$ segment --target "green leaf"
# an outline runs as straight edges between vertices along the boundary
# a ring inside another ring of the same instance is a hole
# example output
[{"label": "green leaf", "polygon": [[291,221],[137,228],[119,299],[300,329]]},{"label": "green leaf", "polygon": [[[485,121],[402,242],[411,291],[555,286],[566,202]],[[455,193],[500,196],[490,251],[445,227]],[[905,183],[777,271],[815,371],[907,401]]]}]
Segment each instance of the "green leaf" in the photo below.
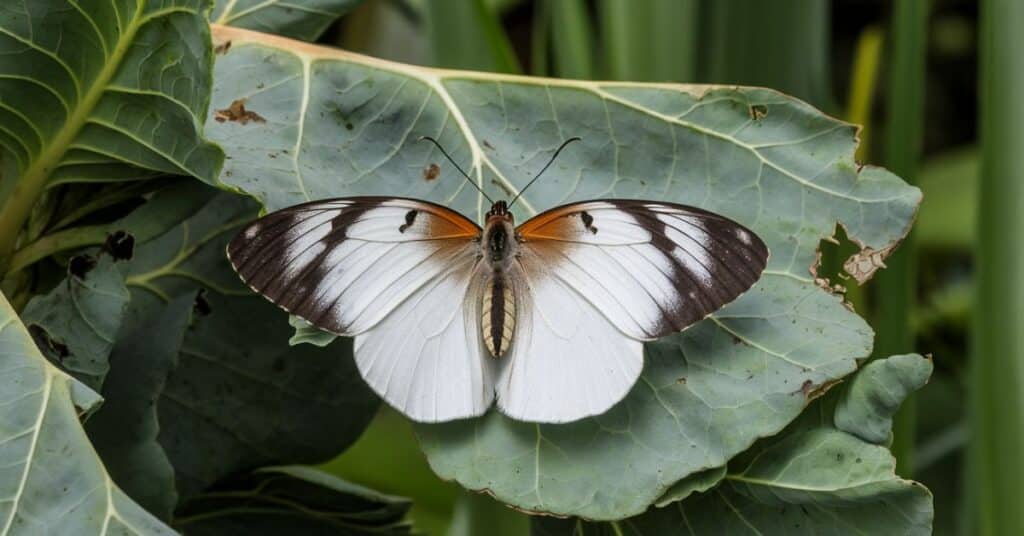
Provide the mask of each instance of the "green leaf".
[{"label": "green leaf", "polygon": [[[901,479],[895,475],[895,460],[885,447],[867,442],[831,425],[831,393],[813,404],[804,415],[776,437],[761,440],[750,450],[731,462],[722,483],[709,490],[632,518],[610,523],[586,523],[578,520],[536,521],[534,534],[559,535],[623,534],[654,535],[684,533],[703,534],[931,534],[933,512],[930,492],[918,483]],[[885,370],[900,376],[916,375],[921,369],[921,356],[897,356],[875,362],[883,365]],[[864,415],[865,422],[875,426],[891,421],[891,417],[875,413]],[[870,381],[875,375],[866,366],[854,380],[867,373]]]},{"label": "green leaf", "polygon": [[727,470],[726,466],[720,466],[693,473],[672,485],[666,493],[661,496],[655,504],[658,507],[664,507],[678,501],[682,500],[695,493],[706,491],[716,485],[726,476]]},{"label": "green leaf", "polygon": [[[18,250],[12,258],[9,268],[13,271],[21,269],[61,251],[72,250],[102,244],[112,237],[131,229],[132,243],[145,242],[162,234],[198,210],[216,192],[211,189],[194,189],[191,179],[177,178],[159,190],[172,192],[153,196],[151,203],[158,203],[160,207],[153,206],[145,212],[135,211],[110,223],[73,227],[48,234]],[[108,201],[101,198],[96,200],[101,209]],[[88,202],[83,210],[90,210]],[[114,193],[113,198],[118,199],[118,195]],[[72,218],[77,216],[72,212]]]},{"label": "green leaf", "polygon": [[358,6],[364,0],[216,0],[210,19],[212,23],[227,25],[287,36],[308,41],[316,40],[333,21]]},{"label": "green leaf", "polygon": [[333,334],[319,329],[308,322],[294,315],[289,315],[288,322],[295,330],[289,341],[289,345],[293,346],[304,343],[310,344],[321,347],[326,346],[335,340],[337,336]]},{"label": "green leaf", "polygon": [[7,499],[0,505],[0,532],[13,535],[49,533],[58,534],[94,534],[113,533],[135,535],[175,534],[171,530],[130,500],[111,480],[81,428],[78,411],[87,412],[101,401],[96,394],[53,366],[40,354],[28,332],[4,296],[0,295],[0,404],[5,409],[0,414],[0,464],[4,468],[0,486],[0,494]]},{"label": "green leaf", "polygon": [[[921,194],[885,170],[855,165],[855,127],[828,117],[800,101],[767,89],[555,80],[419,68],[226,28],[216,28],[216,41],[233,43],[231,50],[218,58],[212,107],[223,109],[240,99],[266,122],[210,122],[207,130],[231,156],[220,179],[257,197],[270,211],[311,199],[352,195],[399,195],[437,201],[479,220],[488,205],[451,170],[435,147],[414,141],[421,135],[435,136],[492,197],[508,198],[519,190],[565,137],[583,136],[516,205],[518,221],[563,202],[605,196],[649,198],[692,204],[727,215],[753,228],[771,248],[772,256],[763,280],[737,301],[683,333],[648,345],[645,374],[624,402],[605,415],[558,427],[514,422],[499,415],[417,429],[433,470],[473,490],[489,489],[498,499],[523,509],[607,519],[638,514],[690,473],[721,466],[759,438],[776,433],[796,417],[818,389],[850,373],[870,352],[872,331],[834,296],[818,286],[810,273],[820,238],[831,235],[838,221],[865,248],[849,262],[859,278],[869,278],[908,230]],[[423,172],[433,163],[443,166],[439,179]]]},{"label": "green leaf", "polygon": [[296,466],[262,468],[243,476],[234,478],[192,499],[180,511],[175,526],[190,535],[245,534],[249,535],[308,534],[349,536],[410,534],[410,525],[402,520],[411,506],[407,499],[381,494],[308,467]]},{"label": "green leaf", "polygon": [[[444,478],[453,478],[470,489],[488,489],[499,498],[526,510],[579,515],[592,519],[613,519],[639,514],[663,495],[673,484],[695,472],[723,465],[758,439],[778,432],[803,409],[815,389],[854,370],[856,359],[870,352],[870,331],[862,321],[813,284],[769,274],[743,298],[682,333],[647,345],[645,368],[639,381],[624,401],[605,414],[566,425],[540,425],[515,421],[493,412],[480,419],[417,427],[417,433],[433,469]],[[762,313],[768,301],[772,314]]]},{"label": "green leaf", "polygon": [[115,481],[131,496],[149,511],[164,520],[169,520],[177,502],[173,467],[157,439],[159,429],[156,404],[168,375],[176,366],[186,330],[190,324],[195,296],[184,294],[163,307],[131,311],[124,332],[110,358],[113,364],[110,383],[103,392],[107,405],[85,424],[88,434]]},{"label": "green leaf", "polygon": [[36,295],[26,306],[22,316],[23,321],[38,341],[41,349],[49,359],[93,389],[99,390],[109,369],[108,359],[128,305],[129,295],[123,276],[109,255],[102,254],[97,258],[85,255],[72,264],[72,272],[81,269],[81,273],[72,273],[46,295]]},{"label": "green leaf", "polygon": [[900,405],[909,394],[921,388],[931,375],[933,367],[931,360],[915,354],[908,354],[871,362],[863,368],[845,390],[837,405],[835,415],[835,426],[866,441],[882,445],[889,445],[892,440],[893,417]]},{"label": "green leaf", "polygon": [[[167,301],[183,295],[194,297],[198,291],[196,319],[186,333],[175,365],[162,383],[153,383],[159,442],[175,470],[177,490],[183,501],[229,474],[272,463],[318,463],[331,458],[351,444],[366,427],[380,403],[360,378],[352,359],[350,340],[340,340],[324,348],[309,345],[289,346],[287,314],[243,286],[223,255],[227,243],[241,225],[255,217],[256,204],[244,197],[222,192],[211,199],[200,211],[163,235],[137,247],[126,278],[132,293],[132,306],[143,311],[164,308]],[[132,357],[156,367],[166,367],[153,353],[141,352]]]},{"label": "green leaf", "polygon": [[151,172],[189,175],[214,184],[224,155],[218,147],[204,140],[201,133],[209,99],[211,48],[205,14],[209,6],[207,0],[141,0],[137,2],[96,1],[85,6],[59,1],[15,0],[0,21],[0,53],[6,58],[0,69],[0,140],[5,179],[0,185],[0,266],[5,266],[18,234],[44,188],[59,183],[145,177]]}]

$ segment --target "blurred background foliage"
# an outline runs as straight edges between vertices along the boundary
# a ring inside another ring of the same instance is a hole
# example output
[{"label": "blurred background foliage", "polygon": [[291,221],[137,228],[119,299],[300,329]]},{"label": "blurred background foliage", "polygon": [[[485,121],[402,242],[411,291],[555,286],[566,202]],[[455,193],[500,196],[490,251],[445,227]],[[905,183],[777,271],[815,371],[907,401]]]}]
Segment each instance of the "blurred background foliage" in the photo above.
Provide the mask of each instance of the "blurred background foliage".
[{"label": "blurred background foliage", "polygon": [[[821,275],[847,287],[849,302],[877,328],[877,356],[914,351],[934,355],[935,375],[897,419],[894,450],[903,476],[920,480],[935,493],[936,534],[970,533],[987,524],[968,509],[967,487],[990,485],[966,473],[968,390],[988,391],[985,377],[968,378],[968,360],[975,282],[974,274],[979,180],[979,4],[968,0],[774,0],[770,3],[735,0],[466,0],[462,1],[368,0],[333,26],[320,41],[373,56],[422,65],[570,78],[769,86],[805,100],[832,115],[863,125],[859,160],[886,166],[925,192],[915,231],[879,278],[860,288],[841,273],[842,260],[858,249],[839,228],[834,242],[823,241]],[[358,443],[326,468],[350,480],[414,499],[413,517],[420,528],[432,534],[527,534],[527,517],[482,496],[468,494],[434,477],[418,448],[408,421],[385,409]],[[995,0],[986,8],[993,12],[1003,7],[1012,22],[1012,3]],[[982,405],[997,403],[1000,392],[994,392]],[[1013,24],[990,14],[991,24]],[[1015,80],[1020,83],[1021,61],[1017,61]],[[1001,240],[1016,241],[1009,231]],[[1018,358],[1012,351],[1001,360]],[[976,437],[979,444],[993,438]]]}]

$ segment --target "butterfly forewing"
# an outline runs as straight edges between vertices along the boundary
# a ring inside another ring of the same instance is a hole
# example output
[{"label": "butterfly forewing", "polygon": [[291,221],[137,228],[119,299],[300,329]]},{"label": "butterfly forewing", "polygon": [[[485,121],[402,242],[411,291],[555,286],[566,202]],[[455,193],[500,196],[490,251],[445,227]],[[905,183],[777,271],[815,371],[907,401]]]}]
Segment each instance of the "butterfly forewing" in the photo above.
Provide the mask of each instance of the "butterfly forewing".
[{"label": "butterfly forewing", "polygon": [[519,229],[524,252],[545,258],[549,273],[588,299],[624,333],[638,339],[649,340],[681,330],[735,299],[757,281],[767,262],[768,249],[753,232],[725,217],[696,208],[674,204],[632,200],[603,200],[572,204],[550,210],[524,223]]},{"label": "butterfly forewing", "polygon": [[447,208],[421,201],[398,198],[365,197],[336,199],[307,203],[275,212],[250,224],[229,244],[228,255],[235,269],[249,286],[276,304],[320,328],[337,334],[352,335],[368,330],[416,291],[451,268],[460,259],[474,255],[473,242],[481,230],[473,222]]}]

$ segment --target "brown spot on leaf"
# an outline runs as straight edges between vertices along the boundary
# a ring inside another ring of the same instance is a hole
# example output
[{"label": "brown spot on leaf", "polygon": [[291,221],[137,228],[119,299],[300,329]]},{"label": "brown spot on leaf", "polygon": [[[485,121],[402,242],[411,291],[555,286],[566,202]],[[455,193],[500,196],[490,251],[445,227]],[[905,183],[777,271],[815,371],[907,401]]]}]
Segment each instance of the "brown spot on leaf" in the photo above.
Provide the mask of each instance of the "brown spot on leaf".
[{"label": "brown spot on leaf", "polygon": [[256,112],[246,109],[245,104],[246,98],[234,100],[229,107],[224,109],[216,110],[214,118],[217,121],[222,123],[227,121],[236,122],[245,125],[251,121],[257,123],[266,123],[265,119]]},{"label": "brown spot on leaf", "polygon": [[230,49],[232,45],[232,41],[228,40],[215,46],[214,53],[220,55],[226,54]]},{"label": "brown spot on leaf", "polygon": [[800,393],[806,398],[808,402],[817,398],[823,395],[835,385],[841,383],[842,379],[838,379],[827,381],[821,384],[816,384],[811,380],[809,379],[804,381],[799,390],[793,394]]},{"label": "brown spot on leaf", "polygon": [[423,173],[423,177],[425,181],[432,181],[438,178],[440,171],[440,167],[436,163],[432,163],[424,168]]},{"label": "brown spot on leaf", "polygon": [[679,377],[678,379],[677,377],[676,383],[684,385],[688,382],[687,381],[686,377]]},{"label": "brown spot on leaf", "polygon": [[756,104],[749,107],[749,111],[751,119],[758,121],[765,117],[768,113],[768,107],[762,104]]}]

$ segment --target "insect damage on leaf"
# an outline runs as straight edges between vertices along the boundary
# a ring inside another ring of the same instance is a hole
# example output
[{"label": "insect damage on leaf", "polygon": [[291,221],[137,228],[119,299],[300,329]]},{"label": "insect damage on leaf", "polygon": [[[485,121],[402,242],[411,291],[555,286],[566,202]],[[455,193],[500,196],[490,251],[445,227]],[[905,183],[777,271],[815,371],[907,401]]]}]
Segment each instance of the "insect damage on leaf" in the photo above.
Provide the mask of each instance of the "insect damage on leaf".
[{"label": "insect damage on leaf", "polygon": [[84,279],[85,275],[95,267],[98,261],[93,257],[88,255],[78,255],[70,259],[68,266],[69,274],[79,279]]},{"label": "insect damage on leaf", "polygon": [[29,332],[35,342],[37,347],[46,354],[54,357],[58,360],[62,360],[67,357],[70,353],[68,346],[62,342],[52,337],[45,329],[38,325],[33,324],[28,327]]},{"label": "insect damage on leaf", "polygon": [[204,288],[198,291],[195,298],[193,309],[196,313],[202,316],[207,316],[212,313],[212,308],[206,296],[207,290]]},{"label": "insect damage on leaf", "polygon": [[749,106],[749,113],[752,120],[758,121],[762,119],[767,116],[768,112],[767,105],[759,104]]},{"label": "insect damage on leaf", "polygon": [[886,267],[884,259],[888,257],[900,243],[894,243],[880,249],[876,250],[870,247],[865,247],[845,261],[843,266],[845,271],[851,275],[859,284],[862,284],[870,279],[874,274],[877,269]]},{"label": "insect damage on leaf", "polygon": [[255,112],[245,108],[246,98],[234,100],[228,108],[216,110],[214,118],[217,121],[222,123],[227,121],[236,122],[245,125],[251,121],[257,123],[265,123],[266,121],[262,116]]},{"label": "insect damage on leaf", "polygon": [[123,231],[118,231],[109,234],[105,242],[102,247],[102,250],[110,255],[113,260],[129,260],[133,257],[135,241],[134,236]]},{"label": "insect damage on leaf", "polygon": [[220,55],[226,54],[230,50],[232,43],[231,39],[226,41],[219,44],[214,47],[214,53]]},{"label": "insect damage on leaf", "polygon": [[440,167],[436,163],[432,163],[423,169],[423,177],[425,181],[432,181],[438,178],[440,174]]}]

